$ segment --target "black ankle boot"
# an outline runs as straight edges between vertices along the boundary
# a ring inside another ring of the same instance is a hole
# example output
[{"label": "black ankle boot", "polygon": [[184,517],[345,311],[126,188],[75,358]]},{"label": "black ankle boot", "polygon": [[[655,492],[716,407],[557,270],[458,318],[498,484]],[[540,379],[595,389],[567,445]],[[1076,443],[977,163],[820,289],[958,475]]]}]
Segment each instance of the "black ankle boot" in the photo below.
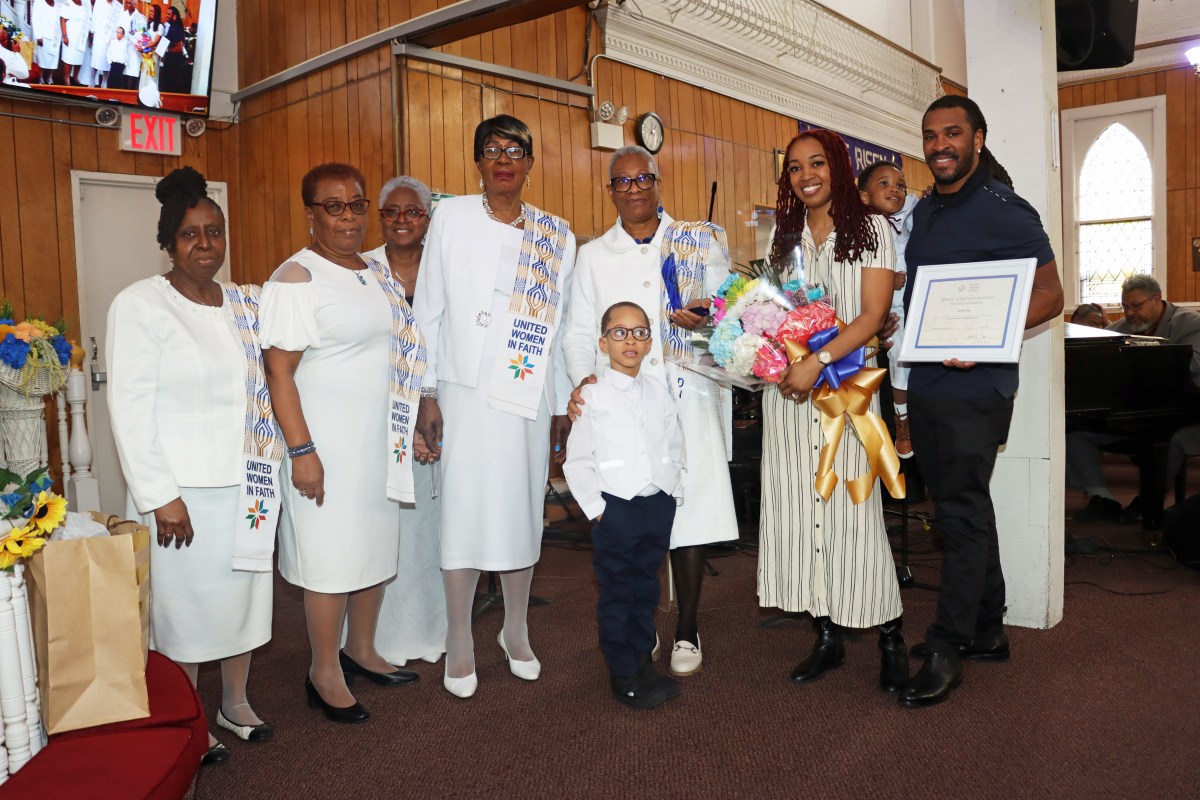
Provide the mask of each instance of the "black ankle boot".
[{"label": "black ankle boot", "polygon": [[845,653],[841,630],[827,617],[814,618],[814,626],[817,632],[817,637],[813,649],[808,658],[796,667],[791,674],[791,681],[799,683],[816,680],[828,670],[841,666],[844,662]]},{"label": "black ankle boot", "polygon": [[909,662],[902,634],[902,618],[897,618],[880,626],[879,647],[881,653],[880,686],[885,692],[898,692],[909,678]]}]

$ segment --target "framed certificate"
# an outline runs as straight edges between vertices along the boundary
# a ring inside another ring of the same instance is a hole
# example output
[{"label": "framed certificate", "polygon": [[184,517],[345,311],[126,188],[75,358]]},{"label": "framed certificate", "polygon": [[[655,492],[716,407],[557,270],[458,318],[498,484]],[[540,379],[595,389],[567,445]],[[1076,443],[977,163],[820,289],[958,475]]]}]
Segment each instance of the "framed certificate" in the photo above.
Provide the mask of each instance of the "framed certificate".
[{"label": "framed certificate", "polygon": [[1035,258],[925,266],[917,268],[899,358],[907,362],[938,362],[950,359],[987,363],[1016,363],[1019,359],[1036,262]]}]

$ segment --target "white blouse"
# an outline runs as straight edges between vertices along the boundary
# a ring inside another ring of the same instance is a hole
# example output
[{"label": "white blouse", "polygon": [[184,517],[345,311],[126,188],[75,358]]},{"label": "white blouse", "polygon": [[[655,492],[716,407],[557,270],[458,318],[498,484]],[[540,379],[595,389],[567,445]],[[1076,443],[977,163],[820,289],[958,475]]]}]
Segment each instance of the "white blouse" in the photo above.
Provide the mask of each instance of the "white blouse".
[{"label": "white blouse", "polygon": [[179,487],[237,486],[239,461],[242,452],[246,402],[246,363],[243,347],[228,302],[217,308],[198,305],[181,296],[162,275],[136,282],[117,295],[109,311],[106,354],[109,370],[109,409],[120,461],[137,511],[147,514],[180,496]]}]

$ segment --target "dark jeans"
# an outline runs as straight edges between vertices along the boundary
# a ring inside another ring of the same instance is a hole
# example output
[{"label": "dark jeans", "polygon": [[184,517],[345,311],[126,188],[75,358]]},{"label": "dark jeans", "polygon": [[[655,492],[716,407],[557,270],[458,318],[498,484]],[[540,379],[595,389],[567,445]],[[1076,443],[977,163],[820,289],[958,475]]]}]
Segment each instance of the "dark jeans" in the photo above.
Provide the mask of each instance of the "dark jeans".
[{"label": "dark jeans", "polygon": [[610,671],[618,677],[630,677],[637,671],[637,654],[651,652],[655,643],[654,610],[659,601],[660,588],[658,571],[668,550],[676,505],[673,497],[661,492],[655,495],[624,500],[604,493],[605,511],[592,530],[594,553],[593,562],[600,588],[597,615],[600,647]]},{"label": "dark jeans", "polygon": [[911,433],[915,454],[934,503],[934,522],[944,536],[943,569],[935,622],[927,631],[927,643],[932,650],[948,653],[979,635],[1000,629],[1005,608],[1005,586],[1000,559],[995,515],[989,486],[999,446],[1006,441],[1014,403],[997,393],[986,399],[928,398],[910,390],[909,401]]}]

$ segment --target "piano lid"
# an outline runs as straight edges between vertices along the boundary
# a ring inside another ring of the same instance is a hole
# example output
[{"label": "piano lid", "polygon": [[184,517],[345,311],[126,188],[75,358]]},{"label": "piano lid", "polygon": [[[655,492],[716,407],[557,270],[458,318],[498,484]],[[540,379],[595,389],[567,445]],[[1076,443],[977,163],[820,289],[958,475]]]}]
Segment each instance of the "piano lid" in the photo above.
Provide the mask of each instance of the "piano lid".
[{"label": "piano lid", "polygon": [[1139,345],[1156,345],[1169,343],[1165,338],[1124,333],[1066,322],[1064,326],[1064,342],[1067,346],[1110,345],[1120,345],[1124,344]]}]

